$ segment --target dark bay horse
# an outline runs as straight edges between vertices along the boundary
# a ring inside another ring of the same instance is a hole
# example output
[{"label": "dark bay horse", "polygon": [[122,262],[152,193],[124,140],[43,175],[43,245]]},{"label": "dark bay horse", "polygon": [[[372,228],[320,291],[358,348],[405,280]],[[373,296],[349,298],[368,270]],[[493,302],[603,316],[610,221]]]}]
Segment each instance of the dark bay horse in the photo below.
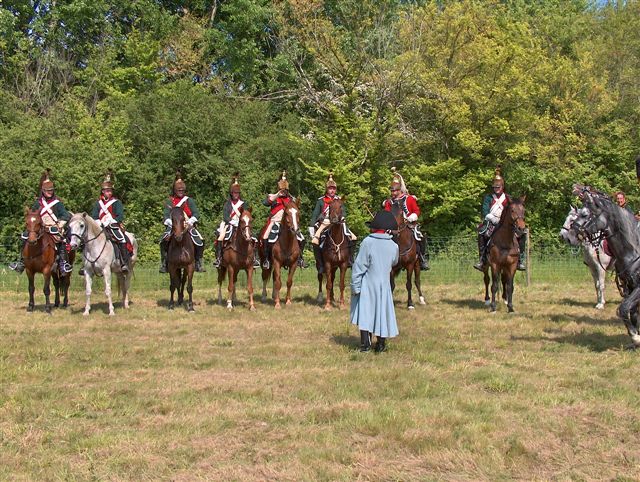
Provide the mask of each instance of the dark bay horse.
[{"label": "dark bay horse", "polygon": [[[284,214],[280,226],[279,236],[272,248],[272,262],[270,268],[262,270],[262,278],[263,284],[262,297],[262,301],[266,302],[267,295],[266,286],[273,271],[273,287],[272,296],[275,302],[275,308],[280,309],[280,290],[282,285],[281,276],[281,268],[285,268],[289,269],[287,285],[286,305],[291,304],[291,290],[293,282],[293,277],[296,270],[298,257],[303,255],[300,251],[297,235],[300,231],[299,212],[299,205],[298,200],[287,202],[284,206]],[[269,240],[263,240],[261,232],[260,241],[261,253],[264,253],[264,244]]]},{"label": "dark bay horse", "polygon": [[345,277],[349,262],[349,247],[350,239],[349,235],[345,234],[345,222],[343,212],[344,198],[340,199],[334,199],[329,206],[329,217],[330,225],[325,231],[326,234],[322,248],[317,250],[320,258],[322,269],[318,271],[318,300],[322,300],[322,284],[324,275],[326,275],[326,296],[325,309],[330,310],[334,300],[334,289],[335,275],[338,268],[340,269],[340,292],[339,309],[345,308],[344,294],[345,284]]},{"label": "dark bay horse", "polygon": [[227,308],[231,310],[235,299],[235,286],[239,271],[244,270],[247,274],[247,286],[249,297],[249,309],[254,312],[255,308],[253,297],[253,287],[252,283],[254,267],[254,260],[255,240],[252,236],[252,218],[251,209],[245,209],[241,208],[238,227],[234,229],[233,233],[228,243],[223,246],[221,263],[218,269],[218,303],[222,304],[222,296],[221,287],[226,275],[228,274],[229,280],[228,289]]},{"label": "dark bay horse", "polygon": [[[23,248],[22,252],[26,273],[28,278],[29,302],[27,309],[28,313],[34,311],[34,293],[35,289],[34,282],[35,273],[42,273],[44,278],[44,283],[43,292],[45,296],[45,311],[51,314],[50,293],[50,283],[56,255],[55,241],[46,231],[42,220],[38,210],[28,210],[25,215],[25,223],[28,234],[27,240]],[[67,292],[65,289],[65,295],[64,306],[68,304]],[[56,289],[56,297],[59,304],[58,294]],[[67,285],[68,290],[68,280]]]},{"label": "dark bay horse", "polygon": [[418,248],[413,229],[413,224],[407,222],[402,212],[394,206],[392,212],[398,224],[398,230],[393,237],[399,248],[399,262],[392,268],[391,279],[391,286],[393,291],[395,288],[395,279],[401,270],[405,269],[407,273],[406,288],[408,293],[407,308],[412,311],[415,307],[412,300],[412,277],[415,277],[415,286],[418,292],[419,302],[422,305],[426,304],[421,288],[420,273],[420,262],[418,254]]},{"label": "dark bay horse", "polygon": [[502,285],[502,296],[506,303],[509,312],[514,312],[513,304],[514,279],[519,257],[519,248],[516,236],[522,236],[526,227],[524,203],[526,196],[516,199],[509,197],[507,204],[504,208],[498,225],[492,235],[489,248],[488,263],[484,265],[485,303],[489,298],[488,292],[489,280],[488,270],[491,269],[491,296],[490,311],[495,312],[497,307],[496,302],[496,296],[500,281]]},{"label": "dark bay horse", "polygon": [[175,207],[171,209],[170,216],[172,227],[167,249],[167,257],[168,269],[170,276],[170,288],[171,296],[168,308],[173,310],[174,306],[174,294],[177,289],[178,293],[177,304],[180,305],[184,302],[184,289],[186,284],[189,300],[185,308],[190,312],[194,312],[192,294],[193,290],[192,281],[195,268],[195,247],[189,231],[183,209],[180,207]]},{"label": "dark bay horse", "polygon": [[629,348],[640,348],[640,251],[640,234],[638,224],[633,214],[615,204],[609,197],[601,193],[589,191],[589,188],[584,187],[581,196],[586,207],[578,211],[578,218],[573,222],[572,229],[580,239],[588,239],[594,244],[598,244],[603,237],[607,240],[609,248],[615,259],[615,267],[618,278],[624,289],[625,296],[617,311],[618,316],[622,319],[633,343]]}]

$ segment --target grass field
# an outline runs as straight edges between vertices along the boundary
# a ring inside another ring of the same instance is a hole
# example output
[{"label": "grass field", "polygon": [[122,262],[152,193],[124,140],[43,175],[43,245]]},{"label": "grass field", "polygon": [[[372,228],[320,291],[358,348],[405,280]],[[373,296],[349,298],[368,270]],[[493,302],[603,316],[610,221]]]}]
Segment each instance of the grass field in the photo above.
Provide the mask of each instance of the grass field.
[{"label": "grass field", "polygon": [[133,288],[132,307],[127,313],[117,304],[115,317],[109,317],[98,285],[91,317],[82,317],[83,296],[75,281],[71,308],[46,316],[42,311],[42,294],[38,286],[36,313],[26,314],[25,280],[4,274],[0,281],[0,407],[0,479],[37,480],[388,480],[575,479],[640,480],[640,423],[638,369],[640,353],[622,350],[630,341],[614,313],[618,296],[612,283],[608,287],[609,303],[604,311],[596,311],[594,291],[583,268],[581,279],[548,280],[517,286],[514,299],[516,314],[508,315],[503,304],[494,316],[484,308],[478,272],[473,283],[449,283],[435,271],[426,276],[427,305],[407,312],[403,287],[396,292],[400,336],[390,341],[387,354],[358,353],[357,329],[349,325],[347,311],[324,312],[312,303],[316,292],[311,273],[297,277],[293,305],[278,311],[259,302],[256,314],[246,310],[246,291],[239,290],[241,306],[232,313],[213,303],[212,273],[196,279],[196,314],[166,310],[168,291],[155,289],[151,282]]}]

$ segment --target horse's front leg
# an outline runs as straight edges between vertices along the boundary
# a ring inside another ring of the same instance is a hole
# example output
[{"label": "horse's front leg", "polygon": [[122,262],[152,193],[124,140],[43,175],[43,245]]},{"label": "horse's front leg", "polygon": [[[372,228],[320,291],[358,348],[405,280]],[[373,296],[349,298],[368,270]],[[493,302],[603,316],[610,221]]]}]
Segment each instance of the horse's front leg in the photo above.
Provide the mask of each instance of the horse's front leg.
[{"label": "horse's front leg", "polygon": [[412,284],[413,267],[418,262],[414,262],[413,266],[407,268],[407,272],[406,287],[408,295],[407,304],[407,309],[411,310],[415,309],[415,307],[412,300]]},{"label": "horse's front leg", "polygon": [[426,305],[426,301],[423,295],[421,288],[421,279],[420,275],[421,273],[420,264],[418,261],[414,266],[414,284],[416,288],[419,298],[419,305]]},{"label": "horse's front leg", "polygon": [[44,283],[43,292],[45,296],[45,312],[50,314],[52,307],[50,301],[50,297],[51,287],[50,289],[51,281],[51,271],[46,271],[46,269],[43,273],[44,279]]},{"label": "horse's front leg", "polygon": [[490,312],[496,312],[497,307],[496,304],[496,297],[499,286],[500,278],[497,267],[491,265],[492,274],[491,293],[491,297]]},{"label": "horse's front leg", "polygon": [[27,312],[33,312],[35,307],[34,295],[35,291],[35,285],[34,280],[35,274],[27,269],[28,285],[29,301],[27,309]]},{"label": "horse's front leg", "polygon": [[261,301],[264,303],[268,302],[267,301],[267,285],[271,276],[271,269],[268,269],[262,268],[261,279],[262,277],[262,290]]},{"label": "horse's front leg", "polygon": [[252,261],[250,261],[247,268],[247,286],[249,298],[249,308],[251,311],[255,311],[255,307],[253,295],[253,276],[254,270]]},{"label": "horse's front leg", "polygon": [[68,305],[68,293],[71,281],[71,275],[69,274],[62,278],[63,301],[63,303],[62,307],[67,309]]},{"label": "horse's front leg", "polygon": [[91,307],[90,302],[92,290],[92,277],[89,273],[91,269],[85,266],[85,275],[84,273],[85,281],[85,309],[83,313],[84,316],[88,316],[90,312]]},{"label": "horse's front leg", "polygon": [[107,298],[108,302],[109,314],[111,316],[115,315],[112,297],[111,282],[111,270],[110,266],[106,266],[103,271],[105,287],[105,294]]},{"label": "horse's front leg", "polygon": [[60,303],[61,278],[57,276],[52,276],[53,280],[54,290],[55,293],[54,298],[54,307],[59,307]]},{"label": "horse's front leg", "polygon": [[317,274],[318,286],[318,293],[316,298],[316,302],[319,304],[322,303],[323,299],[324,298],[322,289],[323,281],[323,273],[319,270]]},{"label": "horse's front leg", "polygon": [[[186,271],[187,285],[187,289],[189,300],[186,307],[188,312],[194,312],[193,302],[192,295],[193,291],[193,287],[192,282],[195,269],[195,265],[192,263],[187,267]],[[184,288],[184,282],[183,285]]]},{"label": "horse's front leg", "polygon": [[333,297],[333,286],[335,274],[334,269],[333,271],[329,262],[324,262],[324,270],[326,274],[326,297],[324,309],[326,310],[330,310],[332,305]]},{"label": "horse's front leg", "polygon": [[289,270],[287,282],[287,289],[286,302],[285,300],[286,305],[291,305],[292,303],[291,291],[292,289],[294,273],[295,273],[297,266],[297,262],[293,263]]},{"label": "horse's front leg", "polygon": [[122,292],[123,306],[125,309],[129,309],[129,292],[131,276],[131,270],[124,274],[122,273],[119,274],[121,282],[120,284]]},{"label": "horse's front leg", "polygon": [[189,266],[178,270],[178,293],[177,304],[181,306],[184,301],[184,290],[186,282],[187,282]]},{"label": "horse's front leg", "polygon": [[484,272],[484,276],[483,276],[485,288],[485,296],[484,300],[485,306],[489,306],[490,304],[489,288],[490,282],[491,281],[489,273],[489,269],[485,263]]},{"label": "horse's front leg", "polygon": [[234,275],[236,271],[231,263],[228,267],[228,286],[227,307],[228,311],[233,309],[233,297],[235,289],[235,279]]},{"label": "horse's front leg", "polygon": [[225,278],[226,274],[226,268],[222,266],[221,265],[218,269],[218,297],[217,302],[220,306],[222,303],[222,284]]},{"label": "horse's front leg", "polygon": [[348,265],[344,264],[340,266],[340,294],[339,309],[344,309],[345,307],[344,290],[345,292],[345,279],[347,268],[347,266]]},{"label": "horse's front leg", "polygon": [[174,295],[177,288],[180,282],[180,274],[177,267],[170,269],[170,300],[168,305],[168,309],[173,311],[174,307]]},{"label": "horse's front leg", "polygon": [[280,300],[280,290],[282,285],[281,278],[281,267],[278,261],[274,260],[272,268],[273,274],[273,297],[275,304],[276,309],[281,309]]},{"label": "horse's front leg", "polygon": [[597,303],[595,307],[597,309],[604,309],[605,303],[604,291],[605,289],[605,279],[606,271],[599,267],[597,267],[594,272],[592,272],[596,289],[597,297]]},{"label": "horse's front leg", "polygon": [[506,284],[507,296],[507,304],[509,314],[514,312],[513,303],[514,281],[514,277],[513,276],[509,279],[508,277]]}]

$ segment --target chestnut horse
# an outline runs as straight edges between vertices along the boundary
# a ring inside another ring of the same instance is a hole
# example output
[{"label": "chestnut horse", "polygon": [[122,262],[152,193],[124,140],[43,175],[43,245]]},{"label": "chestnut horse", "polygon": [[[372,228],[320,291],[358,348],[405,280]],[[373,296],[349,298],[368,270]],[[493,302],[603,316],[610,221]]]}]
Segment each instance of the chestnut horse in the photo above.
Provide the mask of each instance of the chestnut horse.
[{"label": "chestnut horse", "polygon": [[245,270],[247,274],[247,286],[249,297],[249,309],[254,312],[255,308],[253,297],[253,288],[252,283],[254,267],[254,260],[255,240],[252,236],[252,231],[251,227],[252,221],[251,209],[245,209],[241,208],[238,226],[234,230],[228,243],[222,249],[222,257],[220,265],[218,269],[218,303],[222,304],[222,294],[221,289],[226,273],[229,277],[227,307],[229,310],[233,309],[233,302],[235,298],[235,286],[239,271]]},{"label": "chestnut horse", "polygon": [[[38,210],[28,210],[25,215],[25,224],[28,237],[22,251],[23,259],[28,280],[29,302],[27,309],[28,313],[34,311],[34,293],[35,289],[34,282],[35,273],[42,273],[44,278],[44,283],[43,292],[46,300],[45,309],[46,313],[51,313],[50,294],[50,282],[55,261],[56,253],[55,242],[51,235],[47,233]],[[65,291],[65,307],[68,302]]]},{"label": "chestnut horse", "polygon": [[[275,302],[275,308],[280,309],[280,290],[282,285],[281,276],[281,268],[289,268],[287,283],[286,305],[291,304],[291,290],[293,282],[293,277],[297,267],[297,261],[301,254],[297,237],[300,233],[299,210],[299,204],[297,200],[295,201],[290,201],[284,204],[284,214],[280,226],[279,235],[271,250],[272,256],[272,260],[269,269],[262,268],[262,278],[263,284],[262,297],[262,301],[266,302],[267,293],[266,286],[273,271],[273,287],[272,296]],[[260,252],[264,253],[264,244],[269,241],[262,239],[262,235],[267,226],[261,231],[260,242]]]},{"label": "chestnut horse", "polygon": [[496,296],[500,281],[502,285],[502,296],[507,305],[509,313],[514,312],[513,305],[514,278],[519,256],[519,248],[516,236],[522,236],[526,227],[524,202],[526,196],[515,199],[508,197],[508,203],[504,208],[498,225],[492,235],[489,247],[488,263],[483,266],[485,289],[485,302],[488,301],[488,295],[489,277],[488,270],[491,269],[491,293],[490,312],[496,312]]},{"label": "chestnut horse", "polygon": [[422,306],[426,304],[421,288],[420,275],[420,262],[418,252],[417,240],[415,238],[412,223],[407,222],[401,210],[394,206],[392,209],[392,213],[395,217],[398,224],[398,229],[393,237],[399,248],[399,262],[392,268],[391,277],[391,282],[392,292],[395,288],[395,279],[401,270],[405,269],[407,273],[406,288],[408,293],[407,308],[412,311],[415,307],[412,300],[412,277],[415,276],[415,286],[418,292],[419,302]]},{"label": "chestnut horse", "polygon": [[180,305],[184,302],[184,289],[186,284],[189,300],[185,308],[190,312],[194,312],[192,294],[193,290],[192,281],[195,268],[195,247],[189,231],[183,209],[180,207],[171,208],[170,217],[172,224],[172,228],[168,243],[167,252],[167,257],[168,269],[170,276],[170,289],[171,295],[168,307],[170,310],[174,308],[174,294],[177,289],[178,293],[177,304]]},{"label": "chestnut horse", "polygon": [[349,262],[349,249],[350,237],[345,234],[345,222],[343,212],[343,207],[344,199],[334,199],[329,206],[329,220],[331,224],[325,231],[326,235],[322,247],[316,250],[319,256],[318,264],[323,268],[318,271],[318,297],[319,303],[322,299],[322,286],[323,276],[326,275],[326,296],[325,309],[330,310],[334,300],[334,289],[335,275],[338,268],[340,269],[340,294],[339,309],[345,308],[344,294],[345,284],[345,277]]}]

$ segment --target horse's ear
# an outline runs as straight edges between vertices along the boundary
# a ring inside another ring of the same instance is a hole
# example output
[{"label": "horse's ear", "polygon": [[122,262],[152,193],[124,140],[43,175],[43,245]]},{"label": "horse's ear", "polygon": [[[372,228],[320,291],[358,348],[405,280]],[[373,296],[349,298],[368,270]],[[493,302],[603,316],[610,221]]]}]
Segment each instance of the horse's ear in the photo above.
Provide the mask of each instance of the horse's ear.
[{"label": "horse's ear", "polygon": [[522,202],[524,205],[526,198],[526,194],[520,197],[521,204]]},{"label": "horse's ear", "polygon": [[30,207],[29,206],[25,206],[24,209],[24,213],[25,217],[30,211]]},{"label": "horse's ear", "polygon": [[340,199],[344,202],[346,201],[347,197],[347,195],[342,195]]},{"label": "horse's ear", "polygon": [[296,205],[299,206],[300,206],[300,200],[301,202],[299,195],[295,200]]},{"label": "horse's ear", "polygon": [[249,211],[247,212],[252,213],[252,207],[248,207],[247,209],[246,207],[246,211]]},{"label": "horse's ear", "polygon": [[87,214],[88,213],[84,212],[82,214],[83,219],[86,219]]}]

